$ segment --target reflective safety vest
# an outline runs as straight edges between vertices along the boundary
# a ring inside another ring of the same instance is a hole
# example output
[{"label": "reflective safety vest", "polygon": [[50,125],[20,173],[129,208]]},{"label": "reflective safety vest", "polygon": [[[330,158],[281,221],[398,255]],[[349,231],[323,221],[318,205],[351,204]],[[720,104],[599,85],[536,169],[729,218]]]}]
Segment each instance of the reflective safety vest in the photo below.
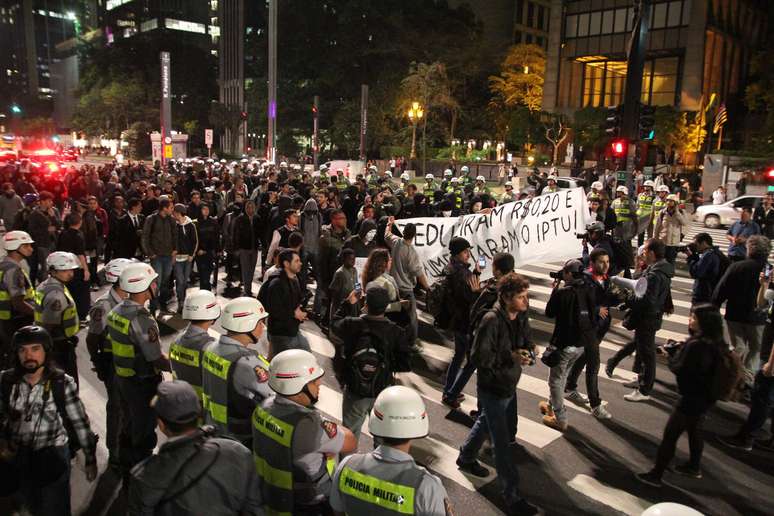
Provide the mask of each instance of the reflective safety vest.
[{"label": "reflective safety vest", "polygon": [[424,196],[433,195],[435,191],[439,188],[436,182],[434,181],[433,181],[429,183],[426,181],[423,188],[423,192]]},{"label": "reflective safety vest", "polygon": [[53,340],[62,340],[73,336],[77,334],[79,330],[79,319],[74,301],[69,291],[66,286],[54,278],[50,277],[38,286],[34,294],[35,311],[34,316],[35,323],[39,325],[43,324],[44,301],[47,295],[57,290],[63,290],[68,303],[62,314],[61,326],[61,330],[58,328],[53,331],[51,336]]},{"label": "reflective safety vest", "polygon": [[335,461],[331,459],[322,460],[320,469],[311,477],[298,468],[294,467],[292,451],[294,431],[300,421],[312,416],[307,412],[289,405],[275,403],[275,399],[271,398],[255,408],[252,415],[253,437],[253,455],[257,473],[261,478],[262,499],[266,501],[268,508],[267,513],[280,516],[291,516],[294,512],[294,507],[312,504],[319,493],[328,493],[332,474],[335,468]]},{"label": "reflective safety vest", "polygon": [[455,187],[450,185],[445,192],[449,193],[454,194],[454,207],[457,209],[462,209],[463,205],[462,191],[460,187],[458,186]]},{"label": "reflective safety vest", "polygon": [[266,359],[253,351],[240,345],[226,348],[228,352],[224,354],[218,354],[219,349],[208,348],[202,355],[202,393],[203,403],[206,408],[205,417],[205,423],[214,425],[221,433],[230,435],[243,442],[249,441],[251,433],[250,422],[250,416],[255,402],[245,398],[236,392],[233,386],[232,372],[234,364],[242,357],[257,355],[267,372],[270,364]]},{"label": "reflective safety vest", "polygon": [[123,378],[130,378],[134,377],[141,378],[153,377],[158,374],[154,366],[145,359],[142,352],[131,339],[130,330],[131,322],[137,317],[142,307],[134,303],[125,300],[111,310],[107,317],[108,335],[113,354],[113,361],[116,375]]},{"label": "reflective safety vest", "polygon": [[22,273],[25,280],[25,286],[26,286],[24,299],[29,302],[33,303],[35,298],[35,291],[27,274],[16,262],[9,258],[0,261],[0,320],[10,320],[13,316],[13,312],[11,298],[10,294],[3,280],[8,271],[18,268]]},{"label": "reflective safety vest", "polygon": [[657,213],[658,212],[665,208],[667,203],[666,198],[664,199],[659,198],[661,197],[656,197],[653,202],[653,211]]},{"label": "reflective safety vest", "polygon": [[637,209],[636,213],[638,217],[644,217],[649,216],[653,212],[654,206],[654,196],[646,193],[641,193],[638,197]]},{"label": "reflective safety vest", "polygon": [[399,514],[416,514],[416,489],[427,472],[415,465],[390,463],[380,461],[371,454],[358,454],[350,457],[339,473],[338,487],[346,514],[366,514],[370,516],[387,516]]},{"label": "reflective safety vest", "polygon": [[627,222],[632,220],[632,215],[629,204],[629,200],[622,200],[618,198],[613,201],[612,206],[616,216],[617,222]]},{"label": "reflective safety vest", "polygon": [[172,371],[175,378],[181,380],[188,382],[194,389],[203,401],[201,356],[205,346],[214,339],[206,332],[191,332],[187,329],[181,337],[174,343],[170,347],[169,357],[171,362]]},{"label": "reflective safety vest", "polygon": [[554,193],[559,191],[559,190],[558,186],[554,185],[555,186],[548,186],[548,185],[542,190],[541,194]]},{"label": "reflective safety vest", "polygon": [[[105,319],[106,319],[111,310],[118,305],[114,297],[112,288],[104,295],[96,300],[92,306],[92,310],[96,308],[101,308],[103,311]],[[100,352],[105,353],[112,353],[112,345],[108,336],[108,327],[106,323],[104,331],[100,338]]]}]

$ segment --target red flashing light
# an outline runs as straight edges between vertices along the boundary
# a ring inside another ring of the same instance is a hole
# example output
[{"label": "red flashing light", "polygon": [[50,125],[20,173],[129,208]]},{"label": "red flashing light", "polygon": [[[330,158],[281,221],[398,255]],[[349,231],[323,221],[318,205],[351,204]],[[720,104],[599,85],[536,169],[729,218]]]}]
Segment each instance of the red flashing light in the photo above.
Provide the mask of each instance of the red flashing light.
[{"label": "red flashing light", "polygon": [[51,163],[51,162],[47,164],[47,165],[50,172],[55,172],[59,171],[59,166],[55,163]]},{"label": "red flashing light", "polygon": [[626,151],[627,142],[624,140],[614,140],[611,144],[612,154],[616,157],[622,157],[625,155]]},{"label": "red flashing light", "polygon": [[51,149],[45,148],[34,151],[33,154],[36,156],[52,156],[56,155],[56,151]]},{"label": "red flashing light", "polygon": [[774,180],[774,168],[770,168],[766,173],[766,175],[767,179],[772,180]]}]

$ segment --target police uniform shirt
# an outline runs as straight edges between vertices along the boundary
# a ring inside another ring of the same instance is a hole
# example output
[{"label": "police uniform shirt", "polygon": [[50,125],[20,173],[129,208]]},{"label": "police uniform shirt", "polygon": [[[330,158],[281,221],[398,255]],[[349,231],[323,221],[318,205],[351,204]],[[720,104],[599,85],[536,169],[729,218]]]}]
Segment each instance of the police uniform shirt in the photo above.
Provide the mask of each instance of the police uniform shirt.
[{"label": "police uniform shirt", "polygon": [[6,270],[2,275],[1,283],[2,287],[0,290],[4,290],[7,291],[11,299],[21,296],[26,296],[28,285],[20,264],[7,256],[3,259],[3,263],[9,262],[15,265]]},{"label": "police uniform shirt", "polygon": [[64,311],[71,304],[67,298],[64,290],[65,286],[55,278],[51,277],[43,283],[38,286],[39,292],[44,285],[50,282],[54,282],[58,283],[60,288],[49,291],[42,302],[42,310],[40,314],[40,323],[48,325],[61,325]]},{"label": "police uniform shirt", "polygon": [[158,326],[155,320],[147,309],[130,299],[126,299],[122,302],[131,305],[135,305],[140,307],[135,317],[130,321],[129,334],[131,342],[135,344],[141,351],[145,360],[151,363],[159,360],[162,356]]},{"label": "police uniform shirt", "polygon": [[[371,453],[380,463],[385,468],[394,467],[396,472],[408,467],[424,470],[425,474],[418,486],[409,486],[415,489],[415,509],[413,513],[424,516],[446,516],[452,514],[448,499],[448,494],[439,477],[430,473],[424,468],[416,464],[412,456],[400,450],[384,445],[380,445]],[[332,488],[329,499],[329,503],[334,511],[345,513],[347,508],[342,495],[338,488],[340,475],[343,469],[354,455],[349,455],[339,464],[332,479]],[[359,471],[364,474],[378,476],[368,471]],[[378,510],[378,506],[374,506],[374,510]]]},{"label": "police uniform shirt", "polygon": [[88,333],[94,335],[104,335],[107,327],[107,316],[110,311],[122,301],[122,300],[112,287],[107,293],[94,302],[89,312],[89,320]]},{"label": "police uniform shirt", "polygon": [[[274,394],[268,385],[268,372],[265,365],[258,357],[257,351],[252,350],[253,354],[241,357],[233,365],[232,377],[234,390],[240,395],[250,399],[264,399]],[[218,352],[217,350],[220,346],[225,348],[232,346],[244,347],[241,343],[225,335],[222,334],[218,342],[210,344],[207,350],[222,356],[229,352],[225,350]]]}]

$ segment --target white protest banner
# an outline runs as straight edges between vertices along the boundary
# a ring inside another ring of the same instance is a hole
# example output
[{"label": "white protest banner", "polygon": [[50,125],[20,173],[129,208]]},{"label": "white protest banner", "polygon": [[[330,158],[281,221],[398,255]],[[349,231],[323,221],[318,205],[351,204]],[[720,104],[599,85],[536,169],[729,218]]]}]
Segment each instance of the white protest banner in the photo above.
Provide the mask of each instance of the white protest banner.
[{"label": "white protest banner", "polygon": [[564,260],[581,256],[581,244],[575,235],[585,232],[586,223],[593,222],[589,212],[583,188],[576,188],[538,196],[532,199],[513,202],[497,206],[487,215],[473,214],[456,217],[430,217],[396,220],[395,224],[402,230],[409,223],[415,224],[417,231],[414,244],[430,283],[440,277],[450,258],[448,247],[451,238],[457,236],[465,238],[471,245],[472,264],[482,256],[486,258],[487,265],[482,271],[482,280],[491,277],[491,259],[497,252],[506,252],[513,255],[517,267],[531,263],[543,263]]}]

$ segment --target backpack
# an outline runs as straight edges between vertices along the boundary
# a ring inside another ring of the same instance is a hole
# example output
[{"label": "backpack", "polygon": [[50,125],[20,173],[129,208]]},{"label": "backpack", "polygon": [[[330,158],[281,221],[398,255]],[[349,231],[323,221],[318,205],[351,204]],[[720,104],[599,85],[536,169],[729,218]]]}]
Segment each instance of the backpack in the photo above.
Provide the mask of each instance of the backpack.
[{"label": "backpack", "polygon": [[[46,384],[44,388],[43,402],[48,402],[49,396],[53,397],[54,402],[67,434],[71,458],[74,457],[76,452],[82,448],[79,438],[72,422],[66,410],[65,395],[65,376],[62,372],[53,374],[46,379]],[[0,385],[0,389],[4,407],[9,407],[11,392],[14,384],[17,383],[17,378],[9,371],[2,375]],[[91,432],[91,438],[95,444],[98,439],[98,435]]]},{"label": "backpack", "polygon": [[451,326],[452,316],[449,300],[451,292],[448,275],[444,275],[441,279],[435,282],[427,293],[426,302],[426,309],[434,317],[434,325],[440,329],[447,329]]},{"label": "backpack", "polygon": [[743,381],[742,367],[740,358],[735,352],[725,347],[719,354],[715,367],[715,372],[711,388],[711,392],[714,399],[726,401],[734,401],[738,399]]},{"label": "backpack", "polygon": [[716,285],[724,275],[729,266],[730,266],[731,262],[727,255],[722,252],[717,248],[714,248],[714,251],[718,257],[719,261],[719,272],[715,282]]},{"label": "backpack", "polygon": [[344,367],[341,380],[348,390],[354,395],[365,398],[374,398],[384,389],[393,384],[393,376],[390,358],[386,352],[386,347],[383,341],[366,327],[358,337],[354,345],[345,345],[341,348]]}]

